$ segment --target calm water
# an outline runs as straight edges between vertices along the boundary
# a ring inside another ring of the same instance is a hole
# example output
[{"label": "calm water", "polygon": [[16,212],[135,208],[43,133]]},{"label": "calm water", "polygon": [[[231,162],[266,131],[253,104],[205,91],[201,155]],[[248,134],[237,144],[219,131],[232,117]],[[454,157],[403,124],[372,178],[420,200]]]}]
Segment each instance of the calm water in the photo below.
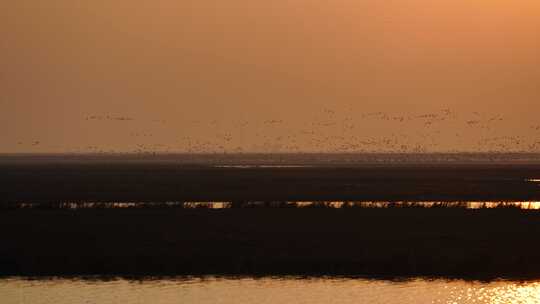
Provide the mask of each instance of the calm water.
[{"label": "calm water", "polygon": [[122,279],[110,280],[72,280],[62,279],[40,280],[6,279],[0,280],[0,303],[5,304],[29,303],[34,304],[95,303],[154,303],[158,304],[181,303],[223,303],[240,304],[255,303],[259,304],[270,303],[381,303],[385,304],[394,303],[406,304],[441,303],[540,303],[540,282],[508,282],[504,281],[487,283],[458,281],[428,280],[412,280],[400,282],[358,279],[344,279],[324,278],[308,279],[286,278],[243,279],[207,278],[183,278],[176,279],[130,281]]}]

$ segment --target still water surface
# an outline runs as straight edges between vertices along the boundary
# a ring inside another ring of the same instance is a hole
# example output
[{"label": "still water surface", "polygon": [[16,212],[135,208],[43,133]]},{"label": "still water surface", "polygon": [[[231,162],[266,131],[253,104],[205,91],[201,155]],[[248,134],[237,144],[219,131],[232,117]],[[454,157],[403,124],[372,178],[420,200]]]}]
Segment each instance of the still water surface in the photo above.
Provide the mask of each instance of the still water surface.
[{"label": "still water surface", "polygon": [[129,280],[122,279],[106,280],[58,279],[42,280],[4,279],[0,280],[0,303],[7,304],[31,303],[36,304],[99,303],[120,303],[124,304],[141,303],[169,304],[176,303],[233,303],[237,304],[292,303],[359,303],[404,304],[413,303],[417,304],[428,303],[540,303],[540,282],[515,282],[501,281],[488,283],[476,282],[433,280],[418,280],[396,281],[333,278],[316,278],[310,279],[288,278],[208,278],[192,278]]}]

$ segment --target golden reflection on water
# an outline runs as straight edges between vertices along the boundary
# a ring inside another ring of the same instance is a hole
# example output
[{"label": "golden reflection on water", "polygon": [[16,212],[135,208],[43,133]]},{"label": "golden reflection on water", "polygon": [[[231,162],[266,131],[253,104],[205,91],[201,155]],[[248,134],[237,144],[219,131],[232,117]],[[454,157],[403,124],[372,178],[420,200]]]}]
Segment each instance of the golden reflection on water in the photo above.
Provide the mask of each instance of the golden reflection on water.
[{"label": "golden reflection on water", "polygon": [[[402,201],[395,201],[391,202],[385,201],[249,201],[240,203],[242,207],[284,207],[307,208],[311,207],[338,208],[354,207],[369,208],[411,207],[418,208],[422,207],[427,208],[454,208],[477,209],[510,208],[529,210],[540,210],[540,202],[536,201],[507,202],[495,201],[472,201],[464,202],[456,201],[452,202],[444,201],[422,201],[418,202]],[[55,205],[57,208],[72,209],[103,208],[134,208],[157,207],[186,208],[223,209],[232,208],[235,203],[230,201],[214,202],[179,201],[159,202],[88,202],[61,202]],[[16,203],[17,208],[35,208],[41,205],[38,203]]]},{"label": "golden reflection on water", "polygon": [[537,284],[531,285],[517,285],[513,284],[509,286],[501,287],[493,289],[492,292],[485,295],[490,299],[491,303],[497,304],[500,303],[540,303],[540,284]]},{"label": "golden reflection on water", "polygon": [[322,278],[308,279],[288,278],[183,278],[175,279],[130,281],[121,279],[104,281],[94,280],[35,280],[9,279],[0,280],[0,304],[44,304],[95,303],[112,304],[151,303],[162,304],[185,303],[263,304],[268,303],[349,303],[412,304],[433,303],[450,304],[455,303],[520,304],[540,303],[540,282],[507,282],[503,281],[487,283],[477,282],[433,280],[384,281],[379,280]]},{"label": "golden reflection on water", "polygon": [[[353,201],[287,201],[283,202],[248,202],[248,204],[253,206],[266,205],[272,205],[272,203],[280,203],[283,205],[287,205],[303,208],[317,206],[321,206],[333,208],[354,207],[373,208],[402,207],[423,207],[427,208],[436,207],[447,207],[445,208],[459,207],[469,209],[482,209],[505,208],[512,207],[527,210],[540,210],[540,202],[534,201],[510,202],[488,202],[484,201],[454,202],[436,202],[432,201],[416,202],[396,201],[398,202],[376,201],[363,201],[359,202]],[[231,208],[233,202],[185,202],[183,206],[190,208],[205,207],[213,209]]]}]

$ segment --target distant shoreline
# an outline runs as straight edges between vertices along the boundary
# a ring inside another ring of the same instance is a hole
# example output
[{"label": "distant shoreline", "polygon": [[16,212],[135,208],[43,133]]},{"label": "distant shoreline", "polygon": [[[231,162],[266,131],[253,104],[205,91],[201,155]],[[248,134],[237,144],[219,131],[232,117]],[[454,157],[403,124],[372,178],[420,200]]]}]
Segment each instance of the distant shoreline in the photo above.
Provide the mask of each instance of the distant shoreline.
[{"label": "distant shoreline", "polygon": [[526,163],[533,164],[540,164],[540,153],[526,152],[440,152],[426,153],[376,152],[322,153],[318,152],[276,153],[228,153],[224,152],[204,153],[192,153],[188,152],[180,153],[127,153],[0,153],[0,163],[21,162],[72,162],[76,161],[87,162],[139,162],[143,161],[173,163],[191,165],[197,164],[202,165],[213,165],[270,164],[307,164],[316,166],[329,165],[396,164],[436,164],[440,163],[459,164],[522,164]]},{"label": "distant shoreline", "polygon": [[78,201],[109,202],[234,201],[409,201],[413,202],[430,201],[540,201],[540,182],[533,182],[540,179],[540,164],[425,164],[421,165],[407,164],[398,165],[378,164],[367,164],[335,166],[290,166],[276,167],[260,166],[244,168],[232,167],[219,167],[212,165],[180,165],[168,162],[161,163],[147,162],[66,162],[62,163],[48,162],[0,162],[0,203],[26,203]]}]

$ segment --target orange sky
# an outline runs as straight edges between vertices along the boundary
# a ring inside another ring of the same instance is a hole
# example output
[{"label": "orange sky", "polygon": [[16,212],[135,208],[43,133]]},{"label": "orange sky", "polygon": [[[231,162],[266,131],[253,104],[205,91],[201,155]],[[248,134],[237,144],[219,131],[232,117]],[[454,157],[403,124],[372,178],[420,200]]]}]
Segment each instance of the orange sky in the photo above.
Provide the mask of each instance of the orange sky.
[{"label": "orange sky", "polygon": [[533,0],[355,0],[273,0],[186,1],[172,0],[108,0],[86,1],[58,0],[3,1],[0,9],[0,152],[190,151],[195,152],[232,151],[272,152],[281,151],[540,151],[540,2]]}]

